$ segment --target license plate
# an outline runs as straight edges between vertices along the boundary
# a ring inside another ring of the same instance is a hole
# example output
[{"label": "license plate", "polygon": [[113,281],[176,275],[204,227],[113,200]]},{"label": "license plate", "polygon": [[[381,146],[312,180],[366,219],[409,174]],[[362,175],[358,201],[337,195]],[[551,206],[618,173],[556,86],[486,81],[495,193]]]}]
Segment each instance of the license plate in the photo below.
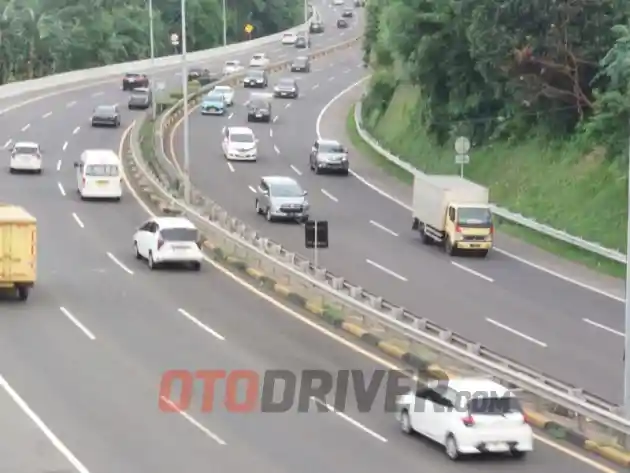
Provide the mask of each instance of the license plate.
[{"label": "license plate", "polygon": [[262,113],[256,113],[256,117],[262,117]]},{"label": "license plate", "polygon": [[186,250],[187,248],[187,246],[175,245],[174,246],[173,244],[172,249],[177,250]]},{"label": "license plate", "polygon": [[104,186],[108,184],[108,181],[100,180],[98,182],[97,180],[97,185],[102,186]]},{"label": "license plate", "polygon": [[288,95],[288,93],[286,92],[282,92],[281,95],[284,96]]},{"label": "license plate", "polygon": [[477,248],[481,246],[478,244],[471,244],[470,246],[473,248]]}]

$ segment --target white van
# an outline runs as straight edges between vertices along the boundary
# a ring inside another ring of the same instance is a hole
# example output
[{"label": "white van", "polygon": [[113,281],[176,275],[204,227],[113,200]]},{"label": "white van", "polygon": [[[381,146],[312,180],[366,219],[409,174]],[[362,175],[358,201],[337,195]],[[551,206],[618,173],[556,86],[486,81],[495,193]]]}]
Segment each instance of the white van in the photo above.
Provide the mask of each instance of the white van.
[{"label": "white van", "polygon": [[120,200],[122,196],[122,164],[116,153],[110,150],[85,150],[81,156],[81,161],[75,164],[77,178],[78,192],[82,199],[109,199]]}]

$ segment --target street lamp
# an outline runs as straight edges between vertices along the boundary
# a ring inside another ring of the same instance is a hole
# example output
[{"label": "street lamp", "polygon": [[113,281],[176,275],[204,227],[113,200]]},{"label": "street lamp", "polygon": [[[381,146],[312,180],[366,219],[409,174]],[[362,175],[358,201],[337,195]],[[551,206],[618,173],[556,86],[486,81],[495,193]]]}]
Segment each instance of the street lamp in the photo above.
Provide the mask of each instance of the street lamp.
[{"label": "street lamp", "polygon": [[190,166],[190,154],[189,131],[188,103],[187,99],[188,95],[188,82],[187,59],[187,36],[186,13],[186,0],[181,0],[181,32],[182,36],[181,41],[181,64],[182,68],[181,72],[183,93],[184,133],[184,199],[187,204],[190,204],[191,191],[190,174],[189,170]]},{"label": "street lamp", "polygon": [[223,46],[227,46],[227,8],[226,1],[228,0],[223,0],[222,3],[222,7],[223,27]]},{"label": "street lamp", "polygon": [[[630,418],[630,307],[629,303],[630,295],[630,263],[627,256],[626,267],[625,292],[625,331],[624,354],[624,405],[626,417]],[[628,175],[628,199],[627,234],[627,241],[626,256],[630,254],[630,162],[629,160]],[[630,139],[629,137],[628,148],[628,156],[630,160]],[[628,122],[629,129],[628,131],[630,136],[630,118]]]},{"label": "street lamp", "polygon": [[150,85],[152,100],[151,99],[152,113],[152,118],[155,122],[156,116],[156,106],[154,84],[155,76],[154,78],[155,70],[155,55],[154,32],[153,9],[153,0],[149,0],[149,14],[150,42],[150,52],[151,64]]},{"label": "street lamp", "polygon": [[306,33],[305,31],[307,49],[310,49],[310,26],[308,23],[308,0],[304,0],[304,22],[306,29]]}]

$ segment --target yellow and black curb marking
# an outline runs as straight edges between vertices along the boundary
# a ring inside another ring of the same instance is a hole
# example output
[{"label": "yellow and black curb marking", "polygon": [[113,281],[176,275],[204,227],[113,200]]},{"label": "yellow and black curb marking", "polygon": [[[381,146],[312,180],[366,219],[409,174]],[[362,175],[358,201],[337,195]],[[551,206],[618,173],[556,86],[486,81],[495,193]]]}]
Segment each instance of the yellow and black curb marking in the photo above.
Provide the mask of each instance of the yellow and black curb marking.
[{"label": "yellow and black curb marking", "polygon": [[[245,261],[229,256],[225,256],[220,248],[206,242],[205,246],[215,260],[237,270],[266,289],[275,292],[278,296],[307,311],[318,316],[336,328],[350,334],[371,346],[378,349],[389,356],[400,360],[411,367],[420,375],[432,379],[446,380],[458,376],[445,369],[422,358],[416,354],[409,352],[386,340],[382,339],[360,326],[343,320],[343,316],[338,309],[327,305],[322,306],[320,302],[309,300],[264,274],[260,269],[249,267]],[[625,451],[616,446],[599,444],[580,433],[566,427],[538,412],[526,410],[526,417],[529,424],[556,439],[567,442],[573,445],[599,455],[605,459],[624,467],[630,467],[630,452]]]}]

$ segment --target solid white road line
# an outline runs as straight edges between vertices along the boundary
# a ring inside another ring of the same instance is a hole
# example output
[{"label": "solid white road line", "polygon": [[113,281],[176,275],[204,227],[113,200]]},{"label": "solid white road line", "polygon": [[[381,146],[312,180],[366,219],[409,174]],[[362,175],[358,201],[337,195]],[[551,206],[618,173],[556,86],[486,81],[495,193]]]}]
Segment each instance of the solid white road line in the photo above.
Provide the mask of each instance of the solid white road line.
[{"label": "solid white road line", "polygon": [[47,118],[51,116],[53,112],[48,112],[43,115],[42,116],[43,119]]},{"label": "solid white road line", "polygon": [[80,130],[80,127],[78,126],[73,130],[73,134],[77,134]]},{"label": "solid white road line", "polygon": [[72,101],[66,104],[67,109],[68,108],[70,108],[74,106],[78,102],[74,101]]},{"label": "solid white road line", "polygon": [[302,174],[300,170],[295,166],[294,165],[290,165],[291,169],[298,175],[301,176]]},{"label": "solid white road line", "polygon": [[471,274],[484,280],[492,283],[495,281],[491,278],[466,266],[463,265],[456,262],[451,261],[451,264],[456,267]]},{"label": "solid white road line", "polygon": [[540,346],[546,348],[547,344],[521,332],[501,323],[489,318],[484,319],[490,323],[511,333]]},{"label": "solid white road line", "polygon": [[66,459],[76,470],[79,473],[91,473],[52,431],[30,407],[22,397],[12,388],[4,377],[0,374],[0,385],[11,398],[18,406],[29,418],[46,437],[52,444]]},{"label": "solid white road line", "polygon": [[80,227],[80,228],[84,228],[84,224],[83,223],[80,219],[77,214],[73,212],[72,215],[75,220]]},{"label": "solid white road line", "polygon": [[62,161],[60,160],[58,160],[56,168],[57,171],[60,171],[62,163]]},{"label": "solid white road line", "polygon": [[334,196],[324,189],[321,189],[322,194],[323,194],[329,198],[331,200],[335,202],[338,202],[338,199]]},{"label": "solid white road line", "polygon": [[[181,410],[177,410],[178,413],[190,423],[198,429],[207,436],[220,445],[224,446],[228,444],[221,438],[208,429],[187,413]],[[175,408],[177,407],[172,401],[163,396],[161,396],[162,401],[170,405]]]},{"label": "solid white road line", "polygon": [[376,439],[385,443],[389,441],[384,437],[375,432],[359,422],[342,412],[337,411],[334,407],[323,401],[314,397],[309,398],[315,403],[319,405],[324,407],[341,418],[360,430],[366,433]]},{"label": "solid white road line", "polygon": [[58,182],[57,184],[60,191],[62,195],[62,196],[66,196],[66,194],[65,189],[64,189],[62,184],[60,183],[62,182]]},{"label": "solid white road line", "polygon": [[64,151],[66,150],[68,146],[68,142],[66,142],[68,141],[64,142],[62,149]]},{"label": "solid white road line", "polygon": [[233,167],[232,163],[228,162],[227,161],[227,165],[231,172],[235,172],[235,168]]},{"label": "solid white road line", "polygon": [[248,186],[249,190],[254,193],[257,193],[256,189],[252,186],[250,186],[252,185]]},{"label": "solid white road line", "polygon": [[370,220],[370,224],[388,233],[393,236],[397,237],[400,235],[381,224],[373,220]]},{"label": "solid white road line", "polygon": [[59,307],[60,311],[80,330],[91,340],[95,340],[96,338],[90,330],[88,329],[75,317],[64,307]]},{"label": "solid white road line", "polygon": [[135,273],[131,270],[114,256],[111,252],[106,252],[107,256],[117,265],[126,272],[131,275]]},{"label": "solid white road line", "polygon": [[274,144],[274,149],[277,154],[280,154],[280,152],[279,148],[275,145]]},{"label": "solid white road line", "polygon": [[408,279],[381,265],[369,259],[366,259],[366,262],[371,265],[390,275],[391,276],[396,278],[404,282],[408,282]]},{"label": "solid white road line", "polygon": [[591,325],[609,332],[622,337],[625,337],[625,334],[612,328],[607,326],[591,320],[587,318],[584,318],[583,321]]},{"label": "solid white road line", "polygon": [[31,125],[29,124],[27,124],[23,127],[22,127],[21,131],[23,132],[27,131],[30,127]]},{"label": "solid white road line", "polygon": [[203,323],[183,309],[179,307],[178,312],[200,328],[213,336],[221,341],[225,341],[225,337],[220,334]]}]

